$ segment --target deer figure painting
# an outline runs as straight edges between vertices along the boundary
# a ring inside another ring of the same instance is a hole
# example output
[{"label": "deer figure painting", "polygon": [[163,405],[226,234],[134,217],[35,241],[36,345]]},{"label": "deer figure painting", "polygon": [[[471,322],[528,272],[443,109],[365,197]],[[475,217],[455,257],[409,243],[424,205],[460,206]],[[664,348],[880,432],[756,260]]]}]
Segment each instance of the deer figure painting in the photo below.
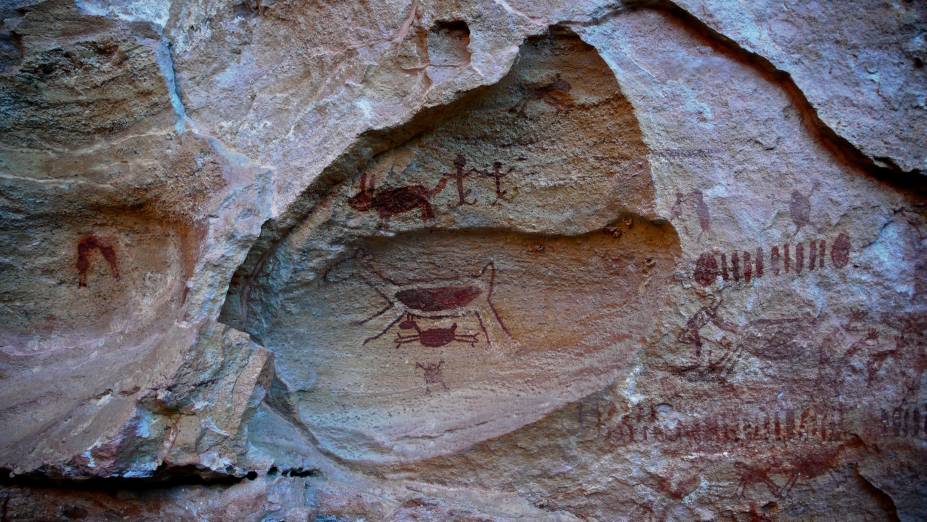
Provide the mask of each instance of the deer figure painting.
[{"label": "deer figure painting", "polygon": [[423,220],[432,220],[435,216],[430,200],[444,189],[448,182],[447,178],[440,179],[436,186],[431,189],[419,184],[377,190],[375,186],[375,177],[366,173],[361,174],[359,192],[349,198],[347,202],[350,207],[359,212],[375,211],[379,214],[381,228],[388,228],[390,218],[395,215],[419,209]]}]

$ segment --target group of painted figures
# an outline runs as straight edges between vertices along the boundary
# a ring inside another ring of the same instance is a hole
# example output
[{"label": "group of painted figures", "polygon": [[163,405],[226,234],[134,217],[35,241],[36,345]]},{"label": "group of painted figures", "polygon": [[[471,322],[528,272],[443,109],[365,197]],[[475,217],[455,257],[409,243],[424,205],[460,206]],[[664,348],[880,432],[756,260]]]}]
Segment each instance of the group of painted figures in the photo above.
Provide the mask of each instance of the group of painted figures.
[{"label": "group of painted figures", "polygon": [[391,188],[376,188],[374,177],[365,172],[360,176],[359,191],[348,199],[348,205],[357,212],[376,212],[380,219],[380,226],[388,229],[390,217],[420,209],[422,219],[427,221],[436,218],[431,202],[433,198],[444,190],[451,178],[455,181],[458,198],[457,206],[472,205],[477,203],[466,198],[472,192],[464,187],[464,181],[467,177],[478,176],[494,179],[496,198],[492,204],[496,204],[500,201],[511,201],[513,196],[508,190],[502,188],[502,179],[514,171],[514,166],[503,172],[503,164],[498,161],[493,163],[492,170],[466,169],[466,159],[462,154],[458,154],[454,162],[455,171],[444,173],[438,183],[432,189],[420,184],[408,185]]}]

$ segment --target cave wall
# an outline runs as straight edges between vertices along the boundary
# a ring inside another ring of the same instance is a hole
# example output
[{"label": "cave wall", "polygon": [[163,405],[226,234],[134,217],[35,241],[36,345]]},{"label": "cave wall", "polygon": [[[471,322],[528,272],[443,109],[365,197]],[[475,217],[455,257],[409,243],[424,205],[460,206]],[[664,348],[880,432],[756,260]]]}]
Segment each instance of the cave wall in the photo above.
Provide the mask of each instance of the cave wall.
[{"label": "cave wall", "polygon": [[757,2],[735,8],[724,2],[216,2],[88,1],[17,2],[1,8],[0,293],[7,319],[0,333],[0,515],[4,519],[414,520],[923,519],[927,514],[927,484],[922,467],[927,439],[927,267],[925,260],[925,9],[918,2]]}]

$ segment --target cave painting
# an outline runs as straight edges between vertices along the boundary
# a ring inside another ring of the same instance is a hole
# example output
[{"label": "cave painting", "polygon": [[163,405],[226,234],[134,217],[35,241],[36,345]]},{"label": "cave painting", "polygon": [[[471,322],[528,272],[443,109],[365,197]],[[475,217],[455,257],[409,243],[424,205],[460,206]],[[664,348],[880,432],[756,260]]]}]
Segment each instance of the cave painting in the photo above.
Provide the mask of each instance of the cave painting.
[{"label": "cave painting", "polygon": [[[726,379],[733,371],[740,360],[747,354],[766,361],[794,361],[806,355],[807,349],[802,342],[803,338],[817,339],[817,336],[809,334],[815,323],[813,318],[800,316],[777,319],[761,318],[750,321],[745,325],[740,326],[722,318],[718,312],[721,302],[703,307],[690,317],[675,339],[679,343],[692,346],[695,358],[692,364],[666,368],[671,372],[700,380],[712,378]],[[719,340],[707,339],[702,335],[702,328],[713,326],[722,335]],[[713,352],[720,352],[721,356],[713,356]]]},{"label": "cave painting", "polygon": [[[730,253],[730,264],[726,253],[720,254],[720,266],[715,253],[704,253],[698,258],[692,278],[701,286],[711,286],[720,274],[724,282],[743,282],[748,283],[753,279],[761,278],[769,271],[775,276],[792,273],[799,276],[807,266],[808,272],[824,269],[827,249],[827,241],[811,239],[807,243],[807,251],[804,242],[799,242],[794,245],[794,257],[792,253],[793,245],[786,243],[781,248],[777,245],[771,248],[768,267],[764,262],[763,248],[757,247],[753,255],[748,251]],[[830,246],[831,268],[842,269],[849,263],[851,244],[849,236],[845,233],[840,233]]]},{"label": "cave painting", "polygon": [[[863,446],[862,441],[858,438],[852,438],[829,447],[819,448],[809,448],[805,451],[789,455],[783,458],[776,456],[768,457],[765,462],[753,465],[735,461],[735,469],[738,475],[737,492],[738,496],[744,497],[750,487],[762,484],[766,486],[772,494],[779,498],[786,498],[799,480],[811,480],[815,478],[833,472],[844,452]],[[787,479],[781,488],[772,478],[773,475],[782,475]]]},{"label": "cave painting", "polygon": [[703,307],[689,318],[684,329],[677,335],[677,340],[682,343],[689,344],[693,346],[696,358],[700,358],[702,353],[704,342],[700,332],[703,327],[711,324],[728,333],[735,333],[737,329],[736,325],[730,323],[722,319],[718,316],[717,311],[721,304],[720,302],[710,307]]},{"label": "cave painting", "polygon": [[464,182],[465,178],[475,175],[493,179],[495,184],[495,200],[491,203],[494,205],[500,201],[512,201],[512,197],[507,190],[502,189],[501,180],[513,172],[516,167],[510,167],[504,172],[502,171],[503,163],[499,161],[493,161],[492,170],[486,169],[481,170],[474,168],[464,171],[467,161],[465,155],[459,154],[455,157],[454,164],[454,172],[445,172],[443,176],[454,179],[457,189],[458,201],[455,206],[473,205],[477,202],[466,199],[472,191],[464,188]]},{"label": "cave painting", "polygon": [[359,192],[348,199],[348,205],[353,209],[360,212],[376,211],[380,219],[381,227],[388,228],[389,220],[392,216],[420,209],[422,219],[426,221],[434,219],[435,214],[430,200],[442,191],[447,183],[447,179],[440,179],[434,188],[430,189],[419,184],[377,190],[375,186],[375,177],[366,173],[361,174]]},{"label": "cave painting", "polygon": [[853,439],[860,428],[848,420],[842,407],[820,402],[813,402],[793,408],[781,408],[773,406],[759,410],[750,409],[743,404],[723,403],[714,411],[688,413],[673,426],[660,422],[655,401],[639,403],[625,413],[620,412],[613,401],[600,400],[591,405],[596,419],[595,432],[611,451],[637,444],[658,445],[667,451],[674,446],[682,450],[693,449],[719,451],[754,448],[762,444],[783,446],[804,443],[817,447],[838,444]]},{"label": "cave painting", "polygon": [[432,385],[439,385],[446,391],[449,389],[443,379],[443,366],[445,362],[443,359],[435,363],[423,362],[416,362],[416,368],[422,370],[424,374],[423,376],[426,388],[425,394],[430,394]]},{"label": "cave painting", "polygon": [[357,323],[363,325],[389,312],[398,312],[397,316],[380,331],[364,340],[366,344],[384,335],[405,318],[399,326],[401,330],[415,330],[415,334],[397,334],[396,347],[414,341],[424,346],[439,347],[458,340],[475,344],[475,335],[456,333],[457,323],[448,328],[419,329],[417,319],[436,320],[471,316],[475,318],[487,344],[492,348],[493,342],[486,327],[486,319],[491,318],[507,335],[511,335],[503,319],[494,305],[492,299],[495,286],[496,270],[493,260],[486,263],[477,274],[463,280],[451,280],[444,284],[436,280],[404,283],[390,277],[377,268],[370,254],[363,250],[358,250],[353,257],[360,271],[354,275],[376,292],[386,303],[385,307]]},{"label": "cave painting", "polygon": [[[309,189],[279,237],[256,247],[231,292],[246,297],[248,314],[238,317],[240,297],[226,306],[226,318],[274,350],[276,367],[294,389],[312,391],[290,395],[304,421],[320,434],[320,443],[342,458],[387,461],[415,452],[436,454],[511,430],[513,413],[524,423],[538,410],[537,400],[568,401],[628,371],[641,339],[651,333],[653,312],[663,305],[681,251],[675,229],[657,217],[647,149],[630,103],[622,96],[612,72],[593,49],[572,35],[528,41],[524,55],[501,82],[392,129],[368,133],[325,170],[320,184]],[[366,456],[356,455],[337,441],[347,435],[377,439]],[[443,369],[454,369],[454,382],[448,394],[440,376]],[[459,424],[473,420],[479,430],[458,430]],[[567,375],[584,375],[577,390]],[[492,414],[504,401],[507,416]],[[423,437],[435,443],[422,450]],[[603,270],[605,260],[617,270]]]},{"label": "cave painting", "polygon": [[458,154],[454,161],[455,172],[451,173],[445,173],[444,176],[451,177],[455,180],[457,190],[458,198],[457,206],[470,205],[475,204],[475,201],[469,201],[465,198],[470,192],[470,190],[465,190],[463,182],[465,178],[477,173],[473,170],[466,172],[463,170],[466,165],[466,159],[462,154]]},{"label": "cave painting", "polygon": [[428,328],[423,330],[416,321],[421,317],[410,313],[405,320],[399,323],[399,328],[406,331],[411,330],[416,333],[409,334],[397,333],[394,346],[398,349],[401,345],[409,343],[417,343],[425,347],[442,347],[454,342],[468,343],[472,348],[478,342],[478,334],[474,333],[457,333],[457,322],[453,323],[450,327],[444,328]]},{"label": "cave painting", "polygon": [[790,197],[789,210],[790,216],[796,227],[795,233],[799,233],[804,226],[813,226],[811,217],[812,211],[810,198],[813,194],[820,186],[819,182],[815,182],[811,190],[807,195],[798,190],[793,190]]},{"label": "cave painting", "polygon": [[[465,178],[476,176],[493,179],[495,187],[495,198],[490,205],[497,205],[500,201],[511,202],[515,193],[502,188],[502,180],[516,170],[513,166],[504,171],[502,162],[494,160],[491,170],[471,168],[465,171],[467,160],[464,155],[458,153],[453,163],[455,171],[442,173],[432,189],[420,183],[389,188],[376,188],[375,175],[365,172],[360,176],[358,192],[348,198],[347,202],[349,207],[358,212],[376,211],[380,219],[380,228],[389,229],[389,219],[396,215],[419,210],[423,221],[433,221],[436,216],[433,199],[443,191],[451,179],[455,182],[457,201],[453,206],[458,207],[477,204],[476,200],[467,199],[473,191],[464,187]],[[392,166],[389,171],[390,177],[395,175]]]},{"label": "cave painting", "polygon": [[493,178],[495,182],[495,188],[496,198],[492,204],[494,205],[500,201],[512,201],[513,196],[508,196],[508,190],[503,190],[501,187],[501,179],[505,177],[515,170],[515,167],[510,167],[506,172],[502,172],[502,163],[498,161],[493,163],[493,169],[491,172],[487,170],[481,171],[480,174],[485,177]]},{"label": "cave painting", "polygon": [[[710,210],[705,200],[703,192],[697,189],[688,194],[677,192],[675,201],[671,209],[671,216],[675,219],[682,217],[684,209],[689,206],[693,207],[699,224],[700,231],[696,239],[700,239],[705,234],[711,235],[711,215]],[[688,230],[684,223],[682,226]]]},{"label": "cave painting", "polygon": [[117,262],[116,254],[114,248],[93,235],[89,235],[81,239],[77,246],[78,257],[76,264],[79,275],[79,287],[87,287],[87,274],[90,267],[90,261],[93,250],[98,250],[108,264],[112,276],[117,279],[120,277]]}]

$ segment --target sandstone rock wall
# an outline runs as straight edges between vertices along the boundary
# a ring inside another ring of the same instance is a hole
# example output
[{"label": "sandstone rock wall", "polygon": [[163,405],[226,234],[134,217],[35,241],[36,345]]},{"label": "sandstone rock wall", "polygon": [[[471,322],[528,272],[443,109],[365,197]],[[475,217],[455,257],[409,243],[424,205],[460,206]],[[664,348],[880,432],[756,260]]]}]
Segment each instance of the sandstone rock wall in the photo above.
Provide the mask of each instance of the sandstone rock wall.
[{"label": "sandstone rock wall", "polygon": [[395,1],[369,2],[53,0],[5,4],[0,39],[0,296],[6,319],[0,333],[0,516],[4,520],[68,519],[291,520],[923,520],[927,514],[927,297],[925,182],[926,11],[919,2],[647,2]]}]

